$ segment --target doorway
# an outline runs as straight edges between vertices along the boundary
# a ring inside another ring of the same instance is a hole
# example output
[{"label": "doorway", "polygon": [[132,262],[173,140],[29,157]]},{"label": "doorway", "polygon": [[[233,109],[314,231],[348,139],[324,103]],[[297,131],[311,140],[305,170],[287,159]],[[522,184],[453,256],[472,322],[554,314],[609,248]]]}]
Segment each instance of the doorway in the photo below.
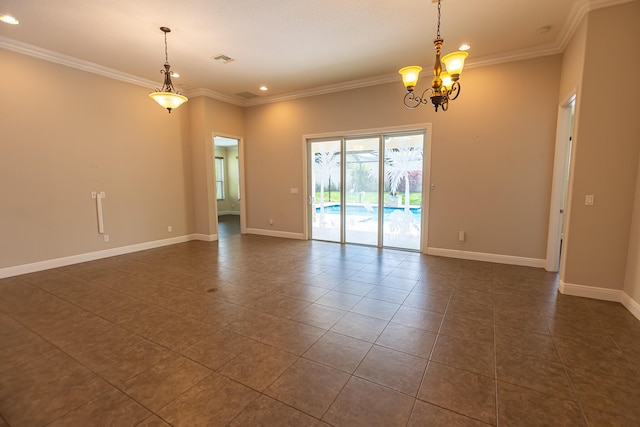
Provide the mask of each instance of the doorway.
[{"label": "doorway", "polygon": [[370,135],[307,140],[309,196],[308,221],[311,239],[413,250],[421,250],[423,238],[423,194],[426,159],[425,152],[425,130],[405,132],[385,133]]},{"label": "doorway", "polygon": [[558,128],[556,138],[556,146],[554,160],[553,185],[552,190],[547,247],[547,256],[545,270],[552,272],[556,272],[560,270],[566,225],[566,212],[568,204],[569,184],[571,173],[571,163],[574,135],[574,123],[576,96],[575,91],[560,106],[558,121]]},{"label": "doorway", "polygon": [[214,173],[216,202],[217,224],[217,234],[219,239],[223,239],[235,236],[240,235],[242,231],[241,181],[240,142],[239,138],[218,135],[214,135]]}]

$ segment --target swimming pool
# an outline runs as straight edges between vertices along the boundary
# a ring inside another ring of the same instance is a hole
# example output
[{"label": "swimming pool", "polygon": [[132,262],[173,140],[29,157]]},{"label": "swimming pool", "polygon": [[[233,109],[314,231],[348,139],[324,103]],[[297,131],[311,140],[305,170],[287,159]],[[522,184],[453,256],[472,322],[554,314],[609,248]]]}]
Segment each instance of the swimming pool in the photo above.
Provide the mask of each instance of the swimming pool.
[{"label": "swimming pool", "polygon": [[[345,206],[347,215],[356,215],[377,217],[378,211],[378,206],[366,206],[359,204],[348,204]],[[340,204],[326,204],[324,207],[325,214],[341,214]],[[393,207],[385,206],[383,212],[385,216],[387,216],[395,212],[403,212],[405,208],[403,207]],[[421,215],[421,207],[411,207],[410,209],[411,213],[417,216]],[[320,207],[316,205],[316,213],[320,213]]]}]

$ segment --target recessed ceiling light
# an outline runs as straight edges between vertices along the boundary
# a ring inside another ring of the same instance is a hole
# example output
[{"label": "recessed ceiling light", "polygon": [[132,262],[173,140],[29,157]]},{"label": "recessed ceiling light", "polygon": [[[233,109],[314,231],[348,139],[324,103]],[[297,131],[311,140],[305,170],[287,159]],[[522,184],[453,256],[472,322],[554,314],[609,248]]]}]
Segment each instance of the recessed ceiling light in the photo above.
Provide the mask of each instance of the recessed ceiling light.
[{"label": "recessed ceiling light", "polygon": [[0,15],[0,21],[4,22],[8,24],[15,25],[19,24],[19,20],[14,17],[10,15]]},{"label": "recessed ceiling light", "polygon": [[262,91],[267,91],[268,89],[269,88],[265,86],[261,86],[259,89]]},{"label": "recessed ceiling light", "polygon": [[466,51],[470,49],[470,45],[466,44],[462,44],[459,48],[460,51]]}]

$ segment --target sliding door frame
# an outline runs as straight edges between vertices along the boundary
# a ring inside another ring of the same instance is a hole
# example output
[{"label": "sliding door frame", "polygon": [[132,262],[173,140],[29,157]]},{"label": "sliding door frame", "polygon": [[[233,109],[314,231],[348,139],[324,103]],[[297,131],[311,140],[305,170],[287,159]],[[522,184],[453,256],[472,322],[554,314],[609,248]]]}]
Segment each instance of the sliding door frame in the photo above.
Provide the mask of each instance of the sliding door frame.
[{"label": "sliding door frame", "polygon": [[[419,124],[367,129],[302,135],[302,157],[303,173],[302,180],[303,184],[301,205],[303,218],[303,240],[310,240],[312,236],[310,218],[311,195],[309,189],[309,185],[311,181],[309,163],[309,140],[347,139],[381,135],[381,137],[413,132],[424,133],[422,195],[422,212],[420,252],[426,254],[428,246],[428,234],[431,182],[431,147],[432,123],[421,123]],[[344,227],[341,227],[341,240],[344,240]],[[341,162],[345,160],[341,149]],[[378,185],[383,185],[381,178]],[[379,232],[379,242],[382,237]],[[345,196],[341,194],[341,199]]]}]

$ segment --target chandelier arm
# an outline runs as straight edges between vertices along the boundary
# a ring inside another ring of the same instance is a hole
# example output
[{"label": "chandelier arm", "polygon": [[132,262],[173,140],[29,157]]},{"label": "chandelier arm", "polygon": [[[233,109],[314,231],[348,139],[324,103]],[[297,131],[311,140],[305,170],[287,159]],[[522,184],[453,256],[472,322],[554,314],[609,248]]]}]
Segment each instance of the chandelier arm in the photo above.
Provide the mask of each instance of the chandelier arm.
[{"label": "chandelier arm", "polygon": [[449,102],[449,98],[447,97],[446,97],[442,100],[441,107],[443,111],[447,111],[448,109]]},{"label": "chandelier arm", "polygon": [[427,88],[420,96],[416,96],[413,91],[407,92],[403,100],[405,107],[409,109],[414,109],[421,105],[427,104],[429,99],[430,98],[426,96],[428,92],[430,92],[433,90],[431,88]]},{"label": "chandelier arm", "polygon": [[454,82],[449,93],[450,94],[449,98],[450,100],[454,100],[459,96],[461,89],[460,83],[457,81],[455,82]]}]

